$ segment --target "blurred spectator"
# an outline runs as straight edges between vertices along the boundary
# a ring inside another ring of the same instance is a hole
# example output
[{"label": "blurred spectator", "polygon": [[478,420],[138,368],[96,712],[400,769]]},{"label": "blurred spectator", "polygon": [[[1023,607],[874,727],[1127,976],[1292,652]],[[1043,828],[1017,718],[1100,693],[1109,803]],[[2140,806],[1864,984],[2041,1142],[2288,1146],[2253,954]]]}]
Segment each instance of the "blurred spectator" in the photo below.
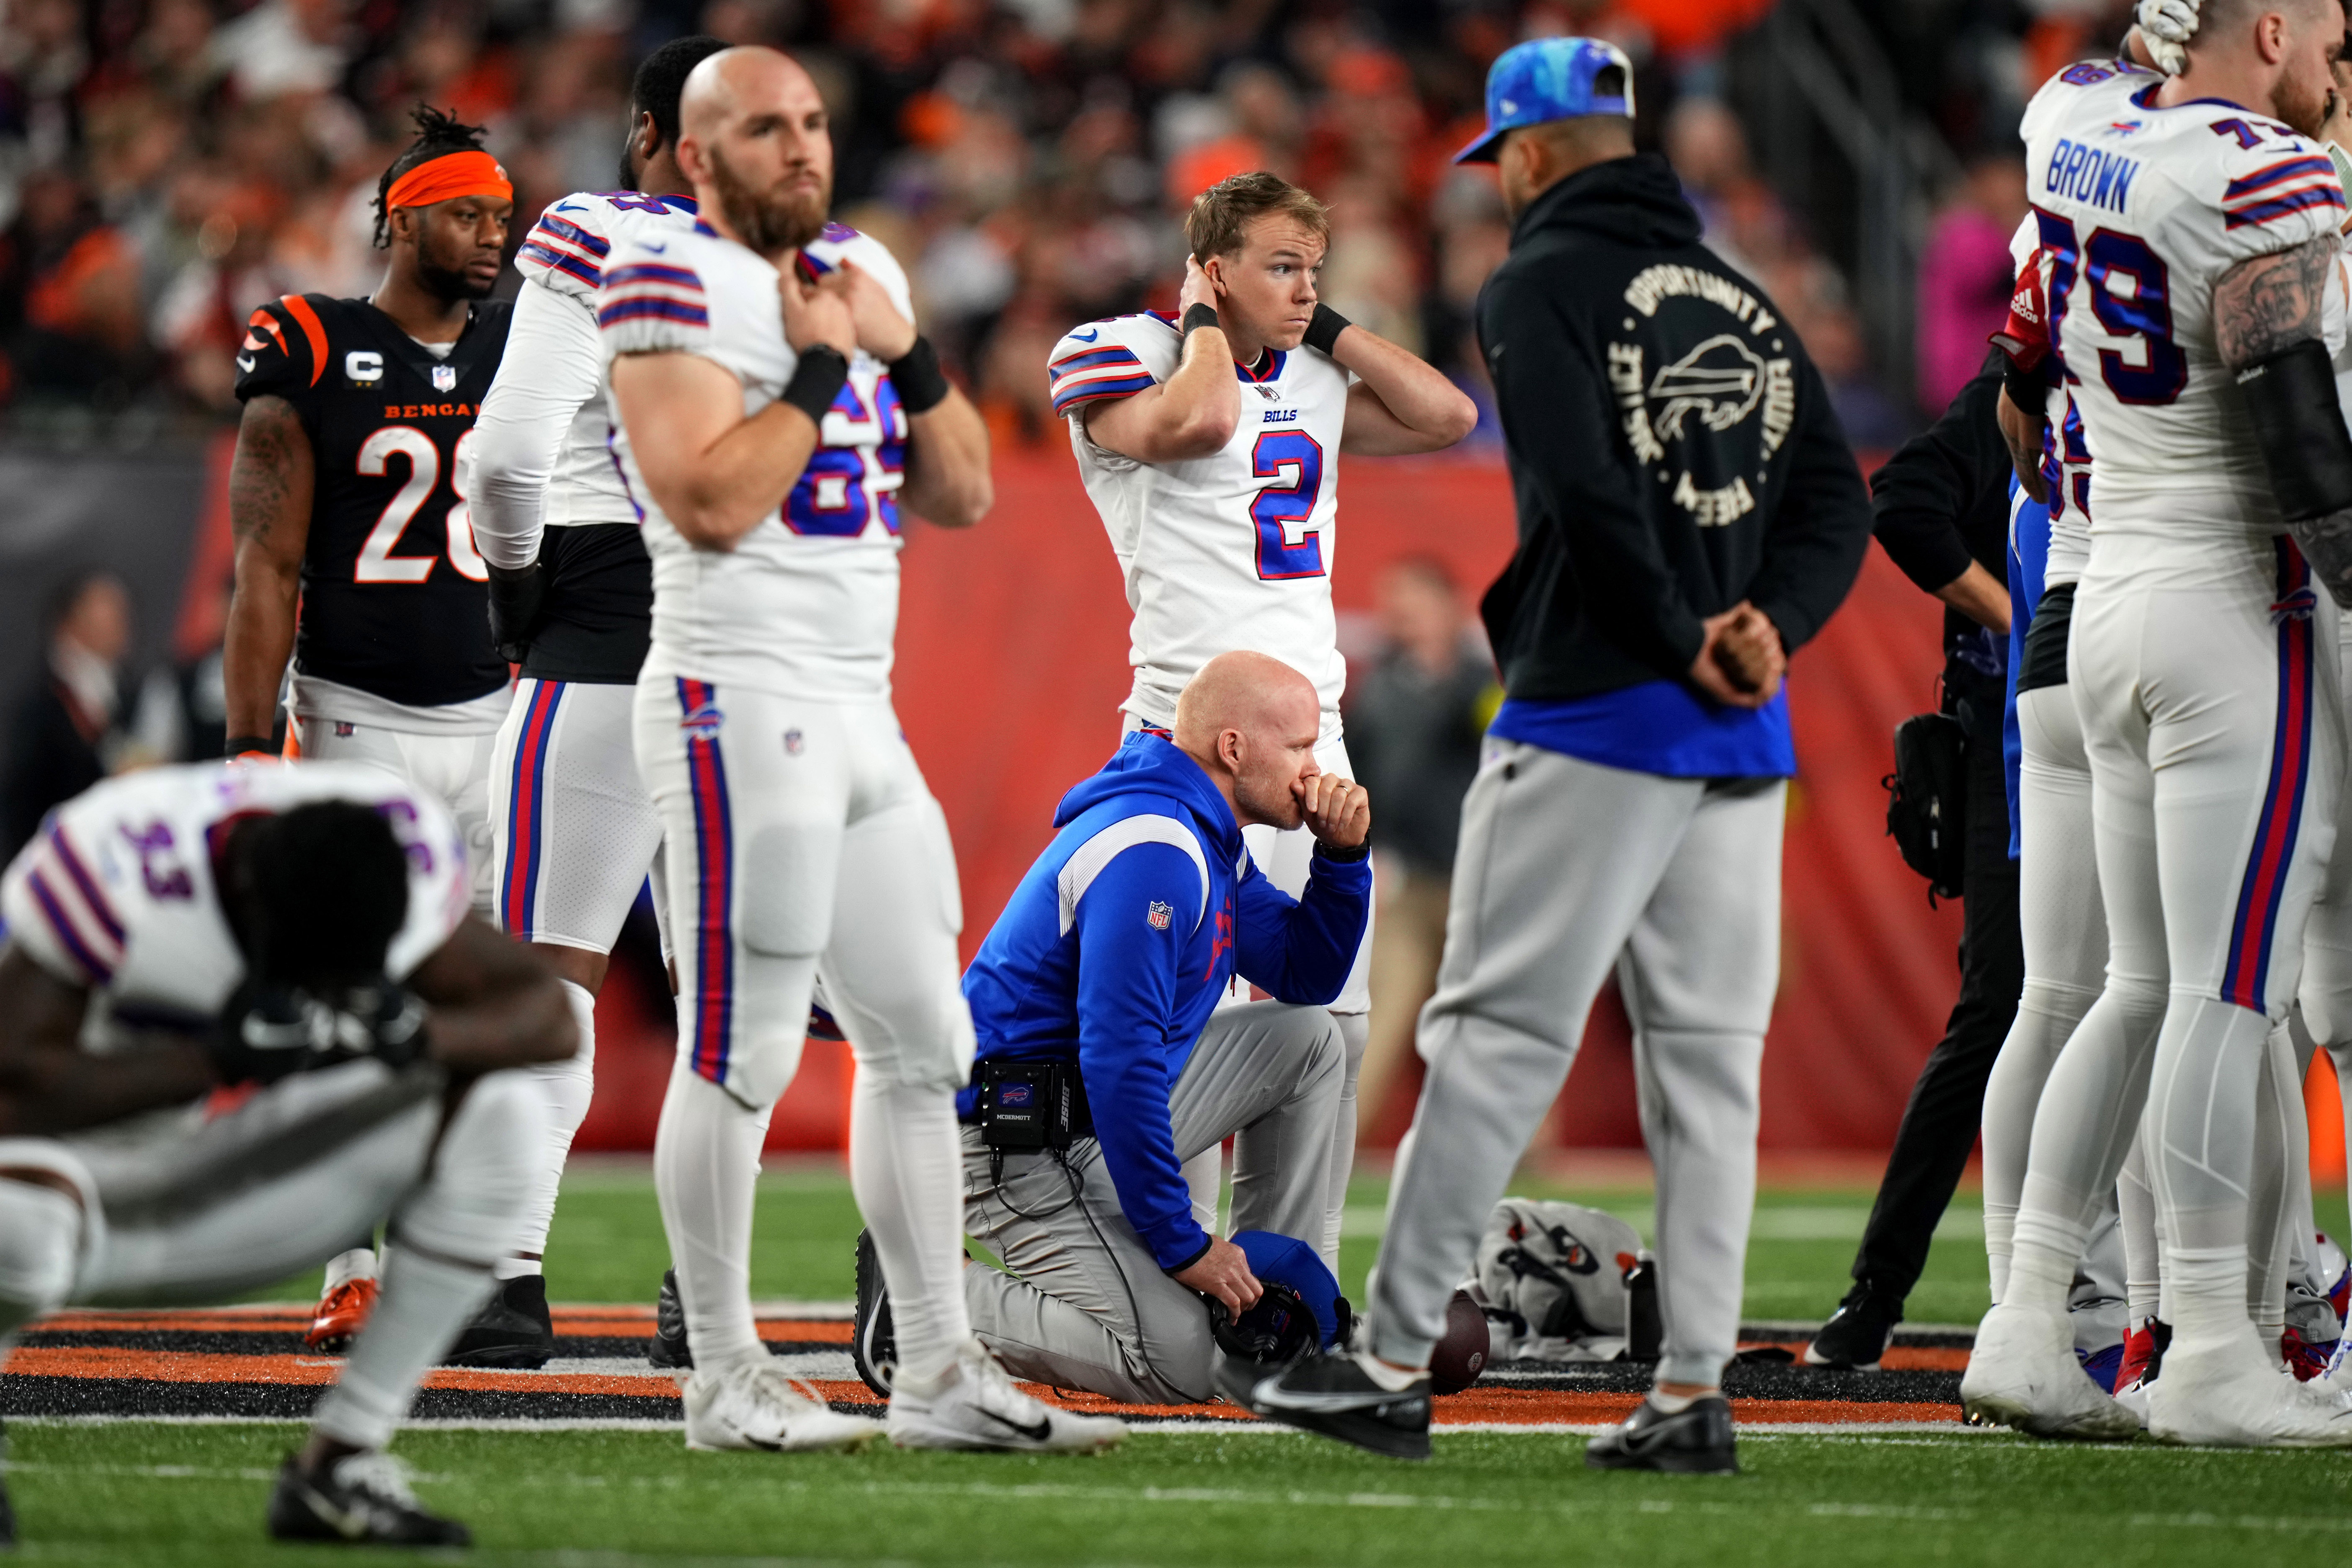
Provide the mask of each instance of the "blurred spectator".
[{"label": "blurred spectator", "polygon": [[1412,559],[1392,566],[1379,583],[1380,620],[1390,648],[1367,678],[1351,685],[1347,721],[1350,760],[1374,802],[1373,835],[1379,890],[1370,976],[1372,997],[1370,1033],[1358,1090],[1366,1125],[1373,1125],[1411,1053],[1418,1014],[1435,986],[1463,797],[1477,767],[1481,738],[1499,700],[1493,663],[1444,565],[1432,559]]},{"label": "blurred spectator", "polygon": [[131,644],[131,604],[121,580],[102,570],[88,570],[67,579],[53,595],[45,614],[46,651],[13,711],[7,751],[8,770],[0,783],[0,858],[10,858],[36,833],[46,812],[106,777],[121,747],[120,667]]},{"label": "blurred spectator", "polygon": [[232,364],[252,309],[282,292],[366,293],[380,274],[369,209],[377,178],[421,100],[488,126],[526,216],[570,190],[614,185],[626,75],[643,51],[687,27],[793,49],[814,73],[835,121],[837,208],[887,238],[908,267],[926,329],[1006,440],[1058,437],[1044,397],[1043,353],[1074,321],[1172,304],[1182,260],[1180,217],[1195,193],[1228,174],[1263,167],[1305,183],[1334,206],[1334,240],[1321,284],[1336,308],[1437,362],[1475,397],[1486,394],[1470,310],[1507,241],[1489,175],[1449,163],[1482,119],[1485,67],[1520,37],[1576,31],[1611,37],[1634,58],[1644,144],[1662,130],[1717,244],[1779,296],[1782,269],[1818,263],[1801,229],[1755,174],[1741,123],[1715,94],[1729,77],[1709,50],[1759,9],[1753,0],[1482,0],[1476,5],[1274,5],[1270,0],[0,0],[0,406],[49,418],[123,407],[198,427],[233,416]]},{"label": "blurred spectator", "polygon": [[1943,409],[1977,373],[1983,360],[1987,338],[2004,322],[2015,272],[2009,249],[2011,238],[2028,211],[2026,171],[2021,154],[2011,151],[1982,156],[1971,163],[1955,198],[1935,220],[1923,253],[1917,293],[1918,398],[1922,407]]}]

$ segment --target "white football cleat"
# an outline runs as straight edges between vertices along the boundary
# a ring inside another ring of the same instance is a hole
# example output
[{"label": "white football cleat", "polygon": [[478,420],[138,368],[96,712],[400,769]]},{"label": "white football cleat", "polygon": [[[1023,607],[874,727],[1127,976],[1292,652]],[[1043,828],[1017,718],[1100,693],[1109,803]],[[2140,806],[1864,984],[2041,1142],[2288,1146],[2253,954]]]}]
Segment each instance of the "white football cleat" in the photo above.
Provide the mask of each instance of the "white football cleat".
[{"label": "white football cleat", "polygon": [[2105,1441],[2129,1440],[2141,1430],[2138,1417],[2099,1388],[2083,1370],[2074,1352],[2073,1326],[2066,1313],[2043,1314],[2015,1305],[1994,1306],[1982,1321],[1959,1389],[1965,1415],[1971,1423],[2006,1426],[2035,1436]]},{"label": "white football cleat", "polygon": [[2147,1431],[2148,1424],[2148,1402],[2154,1384],[2154,1380],[2137,1380],[2131,1384],[2117,1389],[2113,1396],[2116,1404],[2131,1413],[2137,1422],[2140,1430]]},{"label": "white football cleat", "polygon": [[698,1369],[685,1380],[683,1391],[687,1446],[695,1451],[752,1450],[788,1452],[857,1449],[882,1436],[884,1425],[876,1419],[837,1414],[814,1395],[817,1392],[764,1359],[717,1372]]},{"label": "white football cleat", "polygon": [[1021,1392],[977,1337],[961,1346],[955,1362],[936,1389],[918,1393],[901,1368],[889,1400],[887,1426],[891,1442],[901,1447],[1027,1452],[1094,1452],[1115,1447],[1128,1434],[1124,1423],[1113,1417],[1085,1415],[1048,1405]]},{"label": "white football cleat", "polygon": [[2352,1447],[2352,1398],[2326,1382],[2298,1383],[2285,1368],[2272,1366],[2249,1330],[2216,1344],[2189,1349],[2176,1340],[2149,1394],[2149,1431],[2159,1438],[2180,1443],[2240,1447]]}]

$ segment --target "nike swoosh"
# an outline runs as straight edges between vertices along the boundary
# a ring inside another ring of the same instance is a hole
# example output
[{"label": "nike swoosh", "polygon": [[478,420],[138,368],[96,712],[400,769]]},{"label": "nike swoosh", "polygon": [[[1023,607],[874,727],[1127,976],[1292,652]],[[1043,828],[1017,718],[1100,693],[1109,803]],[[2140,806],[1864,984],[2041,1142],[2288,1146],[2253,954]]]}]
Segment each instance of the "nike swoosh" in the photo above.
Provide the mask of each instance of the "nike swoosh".
[{"label": "nike swoosh", "polygon": [[256,362],[252,356],[247,355],[239,355],[235,362],[241,372],[249,373],[253,370]]},{"label": "nike swoosh", "polygon": [[640,241],[642,248],[658,254],[666,253],[667,243],[656,244]]},{"label": "nike swoosh", "polygon": [[1074,340],[1087,342],[1095,342],[1098,336],[1098,329],[1091,329],[1086,332],[1080,333],[1074,331],[1067,335]]},{"label": "nike swoosh", "polygon": [[1265,1408],[1304,1412],[1341,1412],[1370,1408],[1375,1415],[1385,1415],[1387,1405],[1423,1399],[1423,1395],[1381,1392],[1359,1394],[1340,1393],[1322,1394],[1293,1392],[1282,1389],[1270,1378],[1253,1390],[1253,1402]]},{"label": "nike swoosh", "polygon": [[1050,1416],[1032,1426],[1026,1426],[982,1408],[978,1413],[990,1419],[996,1421],[1013,1432],[1035,1442],[1043,1443],[1050,1439],[1052,1433]]},{"label": "nike swoosh", "polygon": [[559,212],[585,212],[589,210],[583,206],[565,203],[560,204],[552,209]]}]

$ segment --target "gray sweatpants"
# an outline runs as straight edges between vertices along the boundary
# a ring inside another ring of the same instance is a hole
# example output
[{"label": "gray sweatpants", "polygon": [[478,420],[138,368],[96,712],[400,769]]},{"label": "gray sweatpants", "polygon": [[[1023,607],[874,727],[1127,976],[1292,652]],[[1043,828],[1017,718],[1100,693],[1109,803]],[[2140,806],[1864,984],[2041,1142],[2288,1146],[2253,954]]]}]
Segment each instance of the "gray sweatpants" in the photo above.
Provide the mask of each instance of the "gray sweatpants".
[{"label": "gray sweatpants", "polygon": [[[1165,1275],[1126,1218],[1097,1142],[1084,1139],[1068,1151],[1068,1168],[1045,1154],[1006,1154],[1001,1184],[991,1185],[991,1157],[975,1125],[964,1127],[966,1230],[995,1251],[1011,1273],[973,1265],[963,1271],[972,1330],[1015,1376],[1137,1403],[1196,1403],[1211,1396],[1216,1352],[1202,1297]],[[1328,1009],[1261,1001],[1213,1013],[1170,1094],[1170,1122],[1180,1163],[1234,1137],[1233,1227],[1270,1231],[1315,1244],[1323,1225],[1328,1151],[1344,1075],[1344,1047]]]},{"label": "gray sweatpants", "polygon": [[1493,736],[1465,800],[1438,989],[1421,1015],[1418,1046],[1428,1068],[1412,1129],[1400,1156],[1370,1312],[1374,1352],[1402,1365],[1426,1364],[1453,1289],[1467,1276],[1484,1224],[1572,1065],[1593,1000],[1614,963],[1633,1023],[1641,1121],[1654,1166],[1664,1346],[1660,1380],[1712,1384],[1735,1351],[1753,1196],[1760,1056],[1778,981],[1783,782],[1678,779],[1609,768]]}]

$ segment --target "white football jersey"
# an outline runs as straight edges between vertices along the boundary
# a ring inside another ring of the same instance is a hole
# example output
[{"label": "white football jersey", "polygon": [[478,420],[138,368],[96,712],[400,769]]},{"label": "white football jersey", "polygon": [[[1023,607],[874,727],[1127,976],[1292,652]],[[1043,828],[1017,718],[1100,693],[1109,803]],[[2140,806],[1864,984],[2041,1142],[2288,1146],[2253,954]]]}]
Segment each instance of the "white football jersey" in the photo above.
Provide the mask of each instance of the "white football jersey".
[{"label": "white football jersey", "polygon": [[[728,551],[696,549],[675,530],[649,492],[614,408],[614,451],[652,555],[655,601],[646,676],[685,678],[803,696],[848,699],[887,696],[898,606],[899,532],[896,493],[901,485],[908,420],[884,363],[861,350],[852,357],[848,380],[824,418],[818,447],[787,500]],[[792,378],[798,358],[783,336],[776,268],[754,252],[700,224],[678,235],[614,247],[598,299],[609,396],[611,360],[629,353],[687,353],[713,360],[739,379],[747,418],[773,403]],[[831,224],[801,255],[813,272],[827,271],[845,258],[875,277],[909,321],[914,315],[905,273],[879,241]]]},{"label": "white football jersey", "polygon": [[52,976],[99,994],[114,1016],[185,1025],[212,1017],[244,978],[244,960],[220,906],[212,869],[215,843],[240,818],[331,799],[373,804],[407,850],[410,875],[407,914],[387,953],[387,973],[403,979],[442,945],[466,919],[472,893],[464,836],[443,803],[388,772],[362,763],[309,762],[191,764],[137,772],[104,782],[56,809],[0,879],[0,907],[11,942]]},{"label": "white football jersey", "polygon": [[[2089,558],[2090,535],[2087,513],[2091,464],[2079,411],[2062,380],[2050,395],[2044,410],[2059,469],[2048,509],[2049,531],[2042,592],[2078,581]],[[2051,266],[2049,255],[2040,247],[2038,218],[2029,214],[2013,236],[2010,247],[2018,285],[2011,306],[2012,317],[2044,326]]]},{"label": "white football jersey", "polygon": [[1316,682],[1328,737],[1335,733],[1347,667],[1338,648],[1329,581],[1336,552],[1338,462],[1352,374],[1316,349],[1269,351],[1255,367],[1234,366],[1243,387],[1235,433],[1219,452],[1200,459],[1148,465],[1096,445],[1086,432],[1083,411],[1091,405],[1134,395],[1174,374],[1182,345],[1174,318],[1154,311],[1089,323],[1066,333],[1051,353],[1049,377],[1055,412],[1067,417],[1084,483],[1110,536],[1132,612],[1129,661],[1136,674],[1125,710],[1150,726],[1171,725],[1178,694],[1202,665],[1222,653],[1246,648],[1276,658]]},{"label": "white football jersey", "polygon": [[[556,318],[579,337],[579,352],[558,354],[563,362],[602,365],[595,302],[606,260],[615,245],[690,229],[696,219],[696,202],[688,195],[610,192],[569,195],[547,207],[520,248],[514,264],[526,279],[564,300],[567,308]],[[609,447],[613,423],[599,384],[582,388],[582,400],[565,436],[545,492],[541,521],[545,527],[636,521]],[[530,374],[534,366],[510,359],[500,370]],[[499,395],[496,384],[485,400],[486,411]]]},{"label": "white football jersey", "polygon": [[[2037,93],[2022,125],[2041,243],[2048,256],[2051,328],[2092,464],[2087,509],[2094,539],[2118,532],[2159,539],[2266,537],[2283,527],[2248,416],[2217,350],[2212,305],[2216,283],[2239,263],[2335,234],[2347,207],[2332,163],[2319,146],[2275,121],[2218,100],[2157,108],[2161,76],[2119,61],[2088,61],[2068,68]],[[2342,340],[2343,300],[2331,287],[2327,329],[2331,346]]]}]

